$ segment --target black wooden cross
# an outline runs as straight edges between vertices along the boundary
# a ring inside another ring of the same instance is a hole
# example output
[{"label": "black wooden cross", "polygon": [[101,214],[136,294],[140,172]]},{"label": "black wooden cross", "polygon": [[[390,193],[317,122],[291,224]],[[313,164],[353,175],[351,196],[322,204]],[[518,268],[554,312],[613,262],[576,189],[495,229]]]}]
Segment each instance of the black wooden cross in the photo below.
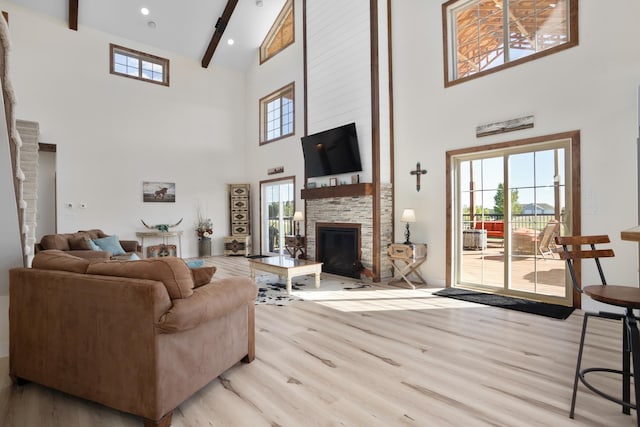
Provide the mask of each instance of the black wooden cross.
[{"label": "black wooden cross", "polygon": [[416,170],[413,170],[409,173],[412,175],[416,175],[416,190],[420,192],[420,176],[427,173],[427,170],[423,169],[421,169],[420,163],[419,161],[416,165]]}]

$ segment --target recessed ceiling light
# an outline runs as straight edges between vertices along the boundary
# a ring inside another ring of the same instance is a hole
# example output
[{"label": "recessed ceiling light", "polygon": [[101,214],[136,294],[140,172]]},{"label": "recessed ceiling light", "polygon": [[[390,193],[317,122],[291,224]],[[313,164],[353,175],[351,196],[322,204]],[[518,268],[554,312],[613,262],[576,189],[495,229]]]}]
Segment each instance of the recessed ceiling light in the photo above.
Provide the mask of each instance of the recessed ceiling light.
[{"label": "recessed ceiling light", "polygon": [[155,29],[156,27],[156,22],[152,20],[151,20],[147,22],[148,27],[152,29]]},{"label": "recessed ceiling light", "polygon": [[227,42],[228,45],[232,45],[234,44],[234,40],[232,39],[228,39]]},{"label": "recessed ceiling light", "polygon": [[146,16],[149,15],[150,12],[148,8],[144,7],[140,9],[141,14]]}]

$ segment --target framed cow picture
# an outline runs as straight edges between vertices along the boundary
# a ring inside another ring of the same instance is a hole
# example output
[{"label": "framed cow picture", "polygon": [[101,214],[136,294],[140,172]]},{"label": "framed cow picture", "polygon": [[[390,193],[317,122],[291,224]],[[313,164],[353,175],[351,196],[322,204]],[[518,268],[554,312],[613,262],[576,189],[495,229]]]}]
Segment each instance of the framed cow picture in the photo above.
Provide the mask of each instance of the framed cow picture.
[{"label": "framed cow picture", "polygon": [[143,202],[156,202],[175,203],[176,197],[175,183],[167,182],[151,182],[143,181]]}]

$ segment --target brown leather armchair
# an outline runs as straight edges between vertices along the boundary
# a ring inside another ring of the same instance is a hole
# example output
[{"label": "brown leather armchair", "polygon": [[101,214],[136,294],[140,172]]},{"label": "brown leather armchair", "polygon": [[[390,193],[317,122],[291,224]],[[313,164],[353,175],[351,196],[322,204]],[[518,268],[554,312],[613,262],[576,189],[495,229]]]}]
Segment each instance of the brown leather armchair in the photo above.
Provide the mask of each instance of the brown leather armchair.
[{"label": "brown leather armchair", "polygon": [[173,257],[155,258],[136,261],[91,261],[55,251],[42,251],[34,257],[33,268],[19,268],[10,270],[10,374],[16,383],[27,380],[120,410],[143,417],[145,426],[170,426],[172,411],[189,397],[239,361],[251,362],[255,356],[254,306],[257,288],[248,277],[227,278],[195,287],[192,271],[182,259]]}]

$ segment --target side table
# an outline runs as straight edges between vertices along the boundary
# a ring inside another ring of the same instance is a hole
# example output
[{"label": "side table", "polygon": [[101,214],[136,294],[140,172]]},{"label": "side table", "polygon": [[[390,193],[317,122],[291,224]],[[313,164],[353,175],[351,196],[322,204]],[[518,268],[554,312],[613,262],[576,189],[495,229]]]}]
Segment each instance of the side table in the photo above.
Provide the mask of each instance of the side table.
[{"label": "side table", "polygon": [[418,284],[427,284],[418,271],[418,267],[426,261],[427,253],[427,244],[406,244],[389,244],[387,254],[391,262],[394,269],[401,277],[400,279],[392,279],[388,284],[404,281],[414,290],[416,285],[408,278],[412,274],[418,278],[414,281]]},{"label": "side table", "polygon": [[[170,231],[164,232],[158,231],[140,232],[136,232],[136,236],[140,239],[143,252],[144,254],[144,238],[162,238],[162,246],[166,248],[168,245],[168,238],[177,238],[178,244],[178,256],[181,257],[182,256],[181,249],[181,238],[184,231],[178,230],[176,231]],[[170,253],[166,253],[165,256]]]},{"label": "side table", "polygon": [[305,246],[306,241],[305,236],[286,235],[285,238],[285,248],[291,257],[295,259],[298,252],[300,252],[298,258],[302,259],[306,259]]},{"label": "side table", "polygon": [[230,236],[224,237],[224,256],[247,256],[251,255],[252,248],[252,244],[251,235],[234,235]]}]

